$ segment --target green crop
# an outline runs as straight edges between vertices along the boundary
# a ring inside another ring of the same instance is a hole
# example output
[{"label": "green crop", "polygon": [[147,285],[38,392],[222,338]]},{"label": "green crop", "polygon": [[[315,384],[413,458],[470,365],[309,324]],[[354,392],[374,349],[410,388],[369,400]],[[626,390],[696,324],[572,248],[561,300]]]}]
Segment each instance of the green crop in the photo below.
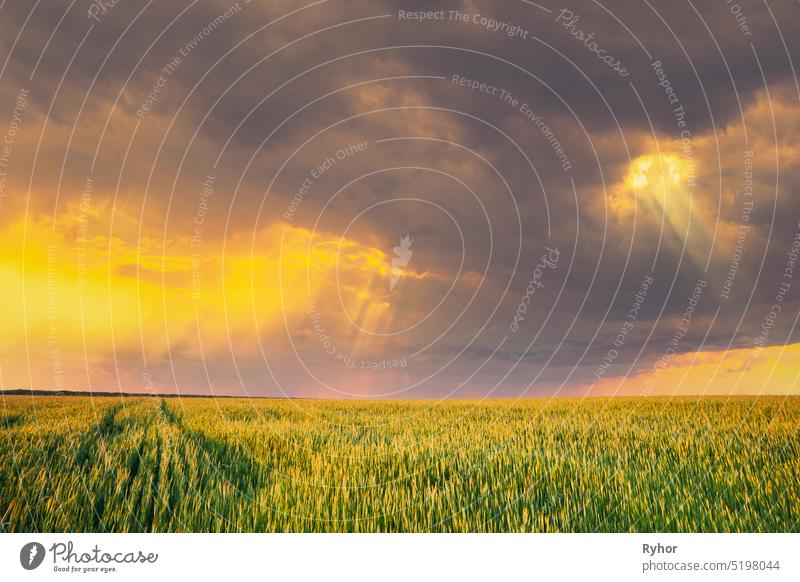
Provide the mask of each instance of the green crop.
[{"label": "green crop", "polygon": [[799,531],[800,512],[800,398],[613,399],[500,401],[392,402],[281,400],[36,397],[5,397],[0,412],[0,531],[201,532],[242,531],[579,532],[678,531],[726,532]]}]

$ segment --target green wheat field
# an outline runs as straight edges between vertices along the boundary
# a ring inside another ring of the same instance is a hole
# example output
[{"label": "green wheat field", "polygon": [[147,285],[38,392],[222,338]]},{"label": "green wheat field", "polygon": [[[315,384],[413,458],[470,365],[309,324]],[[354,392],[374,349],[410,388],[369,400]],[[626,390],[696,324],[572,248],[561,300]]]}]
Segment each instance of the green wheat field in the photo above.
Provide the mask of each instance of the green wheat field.
[{"label": "green wheat field", "polygon": [[370,532],[627,532],[631,531],[800,532],[800,398],[569,399],[512,401],[387,402],[287,400],[42,397],[18,396],[0,400],[0,530],[15,532],[221,532],[225,531]]}]

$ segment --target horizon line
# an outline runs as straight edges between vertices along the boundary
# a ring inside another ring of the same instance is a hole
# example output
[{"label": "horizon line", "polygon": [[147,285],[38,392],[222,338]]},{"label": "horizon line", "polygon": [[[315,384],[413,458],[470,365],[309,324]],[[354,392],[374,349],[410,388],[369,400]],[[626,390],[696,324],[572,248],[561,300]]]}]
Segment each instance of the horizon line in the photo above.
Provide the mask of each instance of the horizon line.
[{"label": "horizon line", "polygon": [[613,395],[549,396],[542,395],[538,396],[534,395],[513,397],[506,396],[452,398],[391,398],[369,397],[333,398],[306,396],[274,396],[183,393],[165,393],[94,391],[79,390],[19,389],[0,390],[0,397],[11,396],[39,396],[52,397],[56,396],[75,397],[95,397],[102,398],[111,397],[134,398],[205,398],[282,400],[363,401],[393,400],[398,401],[447,400],[507,400],[550,399],[621,398],[659,399],[668,398],[757,398],[766,397],[799,398],[800,394],[783,394],[775,393],[753,394],[704,394],[648,395],[644,394],[634,395],[627,394]]}]

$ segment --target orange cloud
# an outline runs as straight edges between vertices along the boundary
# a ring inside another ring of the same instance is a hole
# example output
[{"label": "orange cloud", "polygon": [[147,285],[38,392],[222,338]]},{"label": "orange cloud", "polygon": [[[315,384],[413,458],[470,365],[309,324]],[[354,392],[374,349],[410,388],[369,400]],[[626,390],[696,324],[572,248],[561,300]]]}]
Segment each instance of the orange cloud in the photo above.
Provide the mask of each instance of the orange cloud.
[{"label": "orange cloud", "polygon": [[339,285],[346,307],[365,318],[380,318],[386,300],[377,290],[388,286],[389,262],[382,251],[356,242],[277,222],[252,236],[237,235],[222,244],[209,240],[195,246],[189,236],[173,236],[164,241],[151,232],[139,239],[135,230],[126,228],[137,221],[119,208],[115,212],[122,236],[102,236],[97,224],[98,216],[107,212],[81,214],[75,207],[60,216],[57,230],[52,228],[51,217],[35,216],[0,226],[0,283],[4,290],[0,336],[0,360],[6,388],[26,385],[23,360],[31,362],[35,379],[51,368],[57,376],[54,387],[47,372],[41,384],[57,388],[80,384],[95,367],[111,367],[112,353],[141,354],[141,358],[156,359],[172,356],[199,358],[233,343],[238,353],[256,352],[258,334],[279,333],[296,318],[302,317],[304,325],[309,303],[333,302]]},{"label": "orange cloud", "polygon": [[768,394],[791,395],[800,394],[800,343],[783,346],[740,348],[722,351],[701,351],[675,355],[660,369],[652,366],[629,377],[607,377],[592,386],[591,395],[659,396],[698,395],[759,395]]}]

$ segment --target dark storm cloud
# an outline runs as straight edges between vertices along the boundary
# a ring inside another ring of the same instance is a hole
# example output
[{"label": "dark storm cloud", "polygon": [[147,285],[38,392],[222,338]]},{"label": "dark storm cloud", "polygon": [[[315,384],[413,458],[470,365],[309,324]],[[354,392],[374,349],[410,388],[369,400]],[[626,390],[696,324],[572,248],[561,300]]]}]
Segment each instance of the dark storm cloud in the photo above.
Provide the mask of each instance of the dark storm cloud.
[{"label": "dark storm cloud", "polygon": [[[181,66],[162,99],[167,111],[222,55],[248,35],[253,35],[213,70],[192,108],[204,115],[213,101],[247,68],[273,50],[281,50],[239,82],[229,107],[212,115],[211,126],[224,134],[267,92],[292,76],[323,62],[362,51],[374,51],[363,57],[347,57],[287,86],[238,133],[236,138],[252,144],[302,96],[318,96],[324,88],[332,89],[386,70],[389,63],[414,74],[450,74],[465,69],[474,77],[526,97],[547,113],[565,115],[560,96],[592,131],[615,129],[616,122],[646,127],[646,119],[627,81],[634,83],[659,131],[675,129],[649,63],[659,59],[690,115],[695,132],[709,128],[713,121],[720,126],[739,114],[739,101],[747,103],[762,84],[759,62],[771,84],[792,78],[785,46],[769,11],[758,3],[740,3],[750,35],[744,36],[726,2],[680,3],[665,7],[634,1],[605,8],[589,1],[570,5],[569,10],[581,18],[571,30],[555,24],[560,5],[548,13],[524,3],[424,3],[425,10],[445,10],[446,21],[420,23],[398,20],[398,11],[420,9],[406,2],[324,3],[306,8],[296,2],[271,4],[269,8],[242,3],[242,12],[214,30],[208,41],[201,41]],[[10,65],[22,78],[42,55],[37,82],[46,95],[52,90],[89,25],[95,24],[82,50],[77,54],[66,81],[83,89],[116,44],[92,91],[109,94],[133,72],[131,93],[146,92],[163,65],[219,15],[236,3],[152,3],[142,12],[143,5],[121,2],[95,23],[79,2],[68,12],[42,56],[45,43],[66,9],[66,2],[33,9]],[[469,15],[481,14],[524,28],[529,38],[510,38],[476,24],[449,21],[450,9]],[[623,80],[568,33],[574,29],[592,35],[607,52],[625,62],[632,74]],[[30,3],[10,2],[3,23],[7,48],[30,11]],[[783,3],[771,8],[782,30],[791,30],[800,16]],[[453,96],[449,87],[431,82],[427,91],[460,105],[472,99],[472,95]],[[334,118],[349,108],[347,95],[326,102],[321,110]],[[513,115],[512,110],[485,106],[484,113],[492,120]],[[375,50],[400,45],[432,45],[451,48]],[[506,60],[540,78],[550,89],[499,59]],[[279,23],[260,30],[271,20],[293,12]],[[386,14],[391,18],[365,20]]]}]

